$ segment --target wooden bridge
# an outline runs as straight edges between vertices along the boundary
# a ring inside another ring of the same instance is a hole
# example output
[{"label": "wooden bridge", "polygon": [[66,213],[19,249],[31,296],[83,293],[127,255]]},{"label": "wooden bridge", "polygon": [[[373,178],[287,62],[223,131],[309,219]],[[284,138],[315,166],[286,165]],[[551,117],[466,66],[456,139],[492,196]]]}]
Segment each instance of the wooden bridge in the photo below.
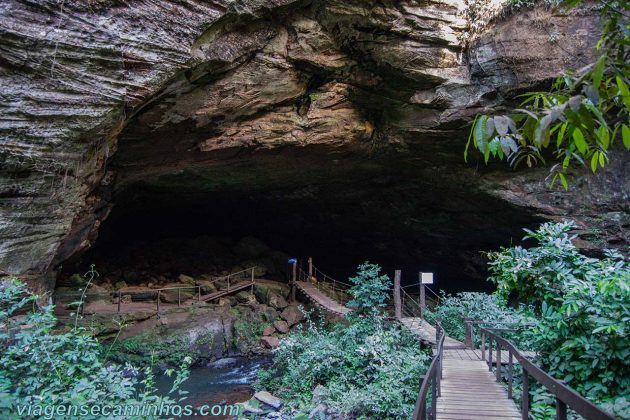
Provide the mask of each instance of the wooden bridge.
[{"label": "wooden bridge", "polygon": [[[434,356],[430,366],[422,381],[412,420],[438,419],[453,420],[528,420],[530,404],[529,389],[529,377],[534,378],[556,398],[556,420],[566,420],[568,406],[587,420],[613,420],[613,417],[576,393],[561,382],[551,377],[534,364],[535,353],[522,351],[500,336],[500,332],[517,330],[506,327],[500,320],[492,323],[464,319],[465,337],[464,343],[446,336],[439,322],[434,327],[424,319],[424,284],[408,286],[421,288],[418,301],[400,286],[400,271],[396,271],[394,285],[394,308],[395,318],[421,341],[433,347]],[[349,299],[348,289],[352,286],[336,280],[319,271],[309,258],[308,273],[294,264],[293,296],[297,288],[312,302],[321,308],[336,315],[346,315],[352,311],[343,304]],[[514,370],[517,365],[522,373],[523,391],[521,408],[515,404],[513,386]],[[481,346],[477,350],[474,337],[476,327],[481,335]],[[505,372],[507,386],[501,385]]]}]

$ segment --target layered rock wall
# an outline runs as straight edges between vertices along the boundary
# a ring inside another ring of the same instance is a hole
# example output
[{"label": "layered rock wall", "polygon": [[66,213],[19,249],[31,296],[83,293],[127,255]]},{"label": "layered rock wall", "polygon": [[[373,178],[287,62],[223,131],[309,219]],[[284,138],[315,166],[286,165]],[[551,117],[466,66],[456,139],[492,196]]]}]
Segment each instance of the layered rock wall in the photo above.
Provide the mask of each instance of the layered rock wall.
[{"label": "layered rock wall", "polygon": [[[548,191],[539,178],[522,175],[516,183],[509,171],[492,168],[480,175],[473,166],[464,165],[461,157],[467,122],[478,112],[491,112],[511,103],[515,93],[544,83],[567,68],[591,63],[599,25],[593,12],[580,10],[568,14],[542,9],[522,11],[495,23],[466,49],[463,43],[468,23],[463,17],[463,1],[324,0],[320,1],[260,0],[80,2],[9,0],[0,4],[0,76],[4,106],[0,110],[0,269],[9,273],[42,275],[95,242],[99,227],[119,194],[141,183],[170,192],[185,187],[208,193],[227,191],[272,190],[282,187],[287,197],[326,179],[348,180],[350,172],[367,178],[405,166],[430,185],[439,172],[435,185],[462,184],[455,193],[474,201],[477,194],[493,197],[534,216],[579,215],[587,225],[604,209],[616,215],[602,222],[618,244],[628,240],[628,210],[618,203],[628,200],[627,164],[625,160],[610,169],[621,182],[608,185],[606,194],[598,194],[597,180],[580,182],[573,196]],[[361,176],[345,188],[361,191]],[[583,198],[578,210],[571,200],[576,195]],[[595,194],[584,198],[583,187]],[[411,208],[406,216],[418,217]]]}]

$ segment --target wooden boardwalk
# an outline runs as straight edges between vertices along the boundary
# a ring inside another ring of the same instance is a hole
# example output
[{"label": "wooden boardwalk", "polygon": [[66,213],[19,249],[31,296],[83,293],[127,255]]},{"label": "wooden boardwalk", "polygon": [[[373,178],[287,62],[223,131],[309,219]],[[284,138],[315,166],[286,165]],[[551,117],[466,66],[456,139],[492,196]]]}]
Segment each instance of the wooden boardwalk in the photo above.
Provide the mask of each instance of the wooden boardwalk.
[{"label": "wooden boardwalk", "polygon": [[521,419],[521,414],[513,400],[509,399],[506,391],[500,384],[495,381],[495,377],[489,370],[487,364],[479,359],[471,359],[476,354],[472,351],[445,350],[443,362],[443,378],[441,382],[441,395],[437,400],[437,419],[452,420],[486,420]]},{"label": "wooden boardwalk", "polygon": [[[421,318],[415,317],[405,317],[400,319],[401,323],[404,325],[422,341],[429,344],[436,345],[436,332],[435,327],[432,326],[426,321]],[[461,342],[446,336],[444,344],[444,349],[464,349],[465,345]]]},{"label": "wooden boardwalk", "polygon": [[296,281],[295,283],[298,289],[302,291],[307,298],[317,305],[330,312],[340,315],[347,315],[352,310],[344,306],[329,297],[321,291],[317,289],[317,287],[310,282]]},{"label": "wooden boardwalk", "polygon": [[210,301],[218,298],[224,296],[231,294],[237,291],[243,290],[253,286],[256,281],[255,279],[253,283],[250,279],[245,281],[242,281],[235,284],[231,284],[229,289],[219,290],[215,292],[205,295],[201,295],[199,300],[204,301]]},{"label": "wooden boardwalk", "polygon": [[[444,353],[444,357],[447,358],[463,360],[482,360],[481,355],[481,351],[478,349],[452,349],[454,348],[449,349],[445,347]],[[501,364],[508,364],[509,355],[505,352],[501,352]],[[521,354],[530,359],[538,355],[534,352],[528,351],[522,351]],[[519,364],[515,357],[512,359],[513,364]],[[493,358],[496,356],[496,352],[493,352]],[[488,354],[486,351],[486,359],[488,358]],[[493,359],[493,365],[495,363]]]}]

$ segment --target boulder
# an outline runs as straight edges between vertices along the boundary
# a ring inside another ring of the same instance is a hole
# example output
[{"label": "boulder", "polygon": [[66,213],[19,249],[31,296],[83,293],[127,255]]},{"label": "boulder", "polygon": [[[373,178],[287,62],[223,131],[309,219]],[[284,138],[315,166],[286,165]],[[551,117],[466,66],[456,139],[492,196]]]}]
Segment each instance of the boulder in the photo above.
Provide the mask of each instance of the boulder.
[{"label": "boulder", "polygon": [[179,298],[178,295],[178,289],[172,289],[170,290],[165,290],[161,291],[160,296],[161,301],[167,303],[178,303],[178,299],[180,299],[180,302],[183,302],[192,298],[195,296],[194,289],[179,289]]},{"label": "boulder", "polygon": [[254,398],[265,404],[274,408],[274,409],[278,409],[282,407],[283,401],[266,391],[260,391],[254,394]]},{"label": "boulder", "polygon": [[289,326],[287,322],[285,321],[278,320],[273,323],[274,328],[279,332],[285,334],[289,332]]},{"label": "boulder", "polygon": [[233,306],[236,301],[234,298],[230,297],[222,297],[218,299],[218,305],[221,306]]},{"label": "boulder", "polygon": [[280,343],[279,339],[277,337],[271,336],[262,336],[260,340],[265,347],[270,349],[274,349],[278,347]]},{"label": "boulder", "polygon": [[184,274],[180,274],[178,277],[178,281],[183,284],[190,285],[195,285],[195,281],[194,278]]},{"label": "boulder", "polygon": [[[261,282],[257,282],[254,287],[254,292],[258,301],[259,302],[270,306],[270,300],[273,295],[280,296],[285,299],[288,298],[290,290],[287,284],[277,282],[269,281],[263,281]],[[281,303],[276,301],[276,304]]]},{"label": "boulder", "polygon": [[237,404],[242,408],[241,413],[246,414],[262,414],[266,411],[259,407],[259,402],[256,400],[251,400]]},{"label": "boulder", "polygon": [[305,319],[304,315],[296,305],[290,305],[284,309],[280,315],[281,318],[285,320],[290,327],[300,322]]},{"label": "boulder", "polygon": [[217,287],[215,284],[208,280],[199,280],[201,281],[197,281],[197,285],[200,286],[202,295],[203,294],[208,294],[213,293],[217,291]]},{"label": "boulder", "polygon": [[247,304],[257,304],[257,302],[254,295],[247,291],[241,291],[234,296],[235,298],[238,303]]},{"label": "boulder", "polygon": [[116,290],[123,289],[127,287],[127,283],[124,281],[119,281],[114,284],[114,289]]},{"label": "boulder", "polygon": [[270,326],[268,327],[266,327],[263,331],[263,336],[270,336],[275,333],[276,329],[274,327]]},{"label": "boulder", "polygon": [[279,310],[286,308],[288,306],[288,302],[280,295],[279,295],[274,292],[273,292],[269,294],[268,304],[273,308]]},{"label": "boulder", "polygon": [[236,358],[227,357],[229,358],[222,358],[207,364],[207,367],[217,369],[222,369],[236,366],[237,365],[239,360]]}]

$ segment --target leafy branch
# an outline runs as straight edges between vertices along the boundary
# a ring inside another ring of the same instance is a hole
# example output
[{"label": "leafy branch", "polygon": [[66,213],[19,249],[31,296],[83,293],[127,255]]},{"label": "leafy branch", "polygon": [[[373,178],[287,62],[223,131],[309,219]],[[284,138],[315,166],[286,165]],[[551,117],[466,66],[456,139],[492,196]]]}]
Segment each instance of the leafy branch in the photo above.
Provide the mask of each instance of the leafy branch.
[{"label": "leafy branch", "polygon": [[[556,79],[550,92],[533,92],[522,95],[521,106],[507,115],[478,115],[473,123],[464,153],[466,161],[471,145],[482,154],[486,164],[492,158],[506,160],[513,168],[525,163],[529,167],[545,163],[544,149],[553,149],[551,154],[555,163],[551,168],[551,186],[558,181],[568,190],[571,169],[580,165],[589,165],[593,173],[608,164],[610,157],[610,148],[619,137],[626,149],[630,150],[630,32],[629,16],[630,3],[626,0],[612,2],[602,1],[603,32],[596,48],[601,53],[597,62],[574,73],[569,73]],[[573,8],[583,0],[564,0],[563,7]]]}]

